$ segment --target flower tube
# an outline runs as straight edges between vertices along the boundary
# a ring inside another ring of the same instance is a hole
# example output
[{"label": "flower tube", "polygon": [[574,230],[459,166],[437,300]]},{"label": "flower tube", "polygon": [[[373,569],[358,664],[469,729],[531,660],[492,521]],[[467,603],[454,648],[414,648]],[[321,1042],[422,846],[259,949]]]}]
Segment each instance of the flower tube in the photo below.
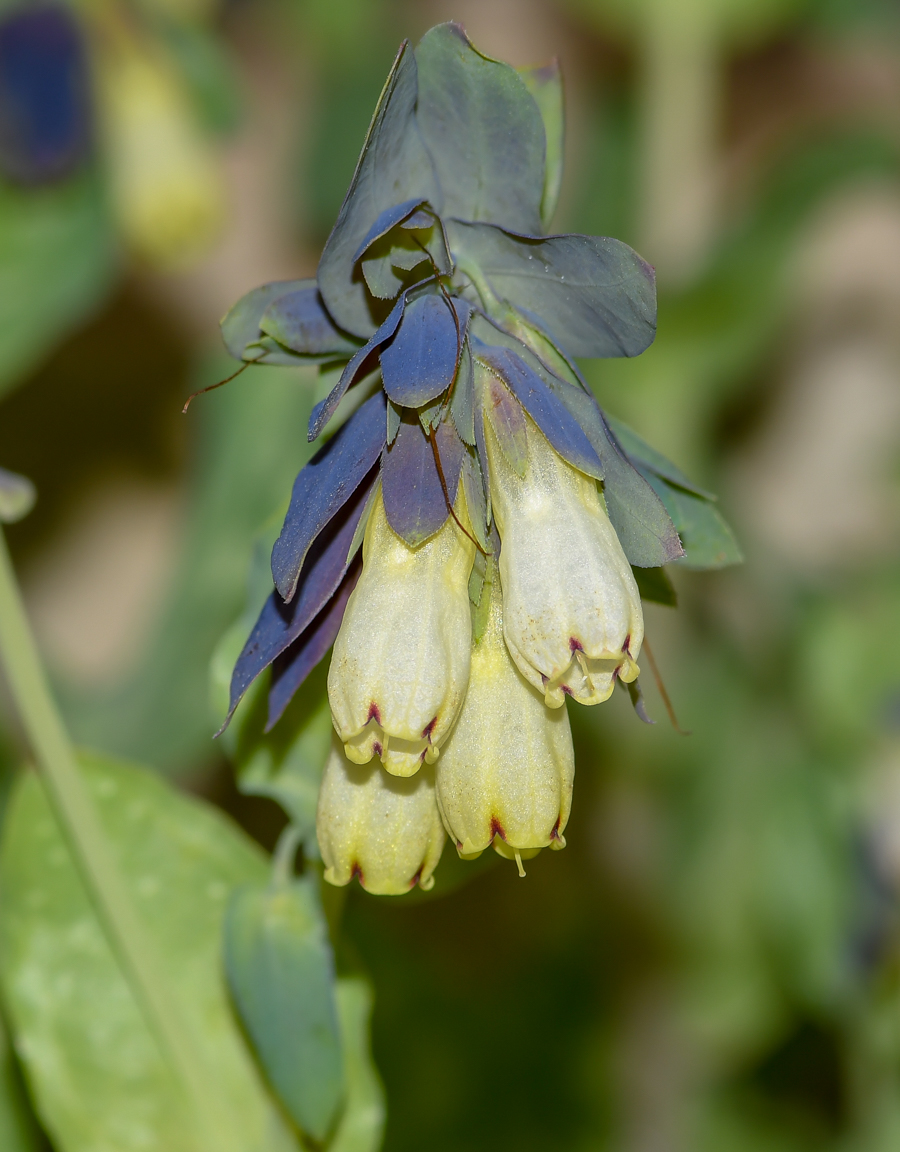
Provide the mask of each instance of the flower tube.
[{"label": "flower tube", "polygon": [[363,570],[358,584],[350,598],[335,645],[327,684],[334,725],[350,760],[364,765],[376,754],[390,773],[403,777],[416,773],[423,762],[433,763],[461,707],[469,675],[471,627],[467,582],[476,549],[451,516],[432,537],[413,550],[390,528],[380,493],[372,510],[363,545]]},{"label": "flower tube", "polygon": [[641,602],[633,574],[599,496],[596,482],[563,460],[526,415],[527,465],[522,478],[506,459],[489,419],[486,423],[491,472],[491,498],[502,543],[499,563],[504,595],[504,634],[511,654],[523,676],[542,693],[549,707],[561,707],[567,694],[583,704],[596,704],[610,697],[617,677],[629,683],[640,674],[636,661],[644,635]]},{"label": "flower tube", "polygon": [[426,891],[434,885],[433,873],[442,853],[444,832],[435,800],[433,767],[427,765],[413,778],[400,778],[386,773],[378,762],[360,765],[348,761],[338,740],[334,737],[320,790],[317,813],[317,837],[325,868],[324,877],[329,883],[343,887],[356,875],[364,889],[378,895],[401,895],[417,884]]},{"label": "flower tube", "polygon": [[526,681],[509,656],[503,636],[503,612],[499,585],[495,579],[488,625],[483,636],[473,649],[468,690],[460,716],[436,766],[437,800],[445,826],[462,857],[476,856],[491,844],[501,855],[521,861],[545,847],[564,848],[563,832],[570,813],[574,774],[574,753],[566,708],[548,709],[540,693]]}]

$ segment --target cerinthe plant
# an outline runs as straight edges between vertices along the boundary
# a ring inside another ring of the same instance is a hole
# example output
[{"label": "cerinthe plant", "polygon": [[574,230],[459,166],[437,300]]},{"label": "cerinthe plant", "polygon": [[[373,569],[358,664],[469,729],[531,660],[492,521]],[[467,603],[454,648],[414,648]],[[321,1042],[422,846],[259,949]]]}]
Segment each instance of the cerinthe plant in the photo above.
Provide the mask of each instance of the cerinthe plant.
[{"label": "cerinthe plant", "polygon": [[[316,279],[266,284],[245,296],[222,321],[225,340],[235,358],[261,364],[316,364],[333,386],[311,415],[309,439],[337,429],[300,473],[271,563],[275,586],[233,670],[229,717],[256,676],[272,665],[268,724],[275,724],[304,678],[334,645],[327,685],[335,734],[320,793],[317,827],[326,880],[342,886],[355,875],[369,892],[397,894],[431,884],[447,832],[464,858],[490,847],[518,862],[545,847],[562,848],[575,768],[565,697],[586,705],[606,701],[619,679],[636,693],[643,633],[641,595],[672,601],[663,565],[692,560],[678,532],[688,507],[705,506],[711,498],[628,429],[605,418],[573,358],[635,356],[653,341],[656,323],[655,272],[626,244],[604,237],[547,234],[561,184],[562,82],[557,66],[520,71],[477,52],[457,24],[430,30],[415,49],[402,44],[376,110],[349,190],[321,258]],[[722,534],[721,562],[734,553],[727,527],[709,507],[710,531]]]}]

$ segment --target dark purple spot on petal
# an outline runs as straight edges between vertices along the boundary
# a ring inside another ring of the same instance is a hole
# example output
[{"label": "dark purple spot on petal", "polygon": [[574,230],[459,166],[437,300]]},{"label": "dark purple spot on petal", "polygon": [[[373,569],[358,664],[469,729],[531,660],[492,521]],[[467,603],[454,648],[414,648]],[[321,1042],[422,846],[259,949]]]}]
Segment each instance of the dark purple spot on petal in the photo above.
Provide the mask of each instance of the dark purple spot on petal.
[{"label": "dark purple spot on petal", "polygon": [[560,687],[563,694],[567,695],[574,698],[574,694],[571,689],[569,685],[565,684],[561,684]]},{"label": "dark purple spot on petal", "polygon": [[560,838],[559,834],[559,830],[561,821],[561,813],[558,817],[550,834],[550,839],[552,840]]},{"label": "dark purple spot on petal", "polygon": [[370,707],[367,718],[367,723],[373,719],[381,726],[381,720],[380,711],[376,702],[374,700],[370,705]]},{"label": "dark purple spot on petal", "polygon": [[506,840],[505,832],[499,820],[496,816],[492,816],[490,825],[491,837],[492,841],[496,834],[500,836],[502,840]]},{"label": "dark purple spot on petal", "polygon": [[421,878],[422,873],[424,868],[424,861],[423,863],[416,872],[411,879],[409,883],[409,887],[410,889],[414,888]]},{"label": "dark purple spot on petal", "polygon": [[383,750],[382,745],[378,742],[374,742],[373,747],[373,751],[376,756],[381,757]]},{"label": "dark purple spot on petal", "polygon": [[364,883],[364,875],[360,864],[355,860],[351,868],[351,880],[357,877],[362,886]]},{"label": "dark purple spot on petal", "polygon": [[439,716],[435,715],[428,725],[423,729],[422,736],[428,740],[431,743],[432,734],[436,726]]},{"label": "dark purple spot on petal", "polygon": [[625,639],[623,643],[623,651],[630,656],[632,655],[630,651],[630,644],[631,638],[629,633]]},{"label": "dark purple spot on petal", "polygon": [[570,650],[571,652],[584,651],[582,643],[575,637],[570,637],[569,644]]}]

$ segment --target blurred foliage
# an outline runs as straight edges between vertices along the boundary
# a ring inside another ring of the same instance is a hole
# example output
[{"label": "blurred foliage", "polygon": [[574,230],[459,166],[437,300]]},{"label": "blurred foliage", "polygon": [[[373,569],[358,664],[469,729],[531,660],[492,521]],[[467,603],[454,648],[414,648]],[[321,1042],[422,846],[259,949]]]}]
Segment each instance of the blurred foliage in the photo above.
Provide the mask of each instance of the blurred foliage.
[{"label": "blurred foliage", "polygon": [[[900,583],[894,558],[844,557],[824,574],[798,575],[739,528],[747,571],[705,575],[675,572],[679,610],[650,609],[647,627],[687,738],[668,727],[659,695],[646,688],[654,729],[636,723],[624,693],[602,708],[574,712],[579,788],[565,852],[530,861],[527,882],[491,859],[461,872],[445,858],[435,891],[394,902],[349,893],[336,966],[346,1104],[328,1143],[333,1152],[375,1152],[385,1118],[383,1092],[367,1055],[368,969],[376,989],[372,1044],[390,1104],[385,1147],[392,1152],[490,1147],[600,1149],[689,1148],[698,1152],[890,1152],[900,1141],[900,937],[896,884],[878,837],[898,836],[889,783],[900,774]],[[313,677],[273,732],[263,735],[265,684],[255,690],[218,746],[210,744],[231,664],[268,588],[267,556],[285,493],[308,452],[304,432],[316,384],[297,369],[252,369],[220,391],[195,400],[188,414],[185,539],[163,613],[129,677],[106,696],[59,683],[69,723],[81,741],[182,776],[229,756],[243,796],[228,803],[247,824],[253,796],[278,801],[304,836],[305,878],[315,876],[314,798],[328,731],[321,676]],[[799,113],[758,157],[694,280],[677,289],[661,278],[659,339],[642,358],[583,366],[602,403],[714,490],[772,409],[795,330],[790,263],[813,216],[843,188],[871,179],[897,190],[899,134],[862,115],[813,125]],[[2,932],[3,1008],[17,1037],[15,1052],[0,1039],[0,1148],[38,1147],[23,1085],[61,1152],[87,1147],[88,1126],[122,1116],[121,1076],[156,1066],[151,1040],[122,983],[33,777],[19,779],[4,823]],[[0,391],[35,377],[3,406],[2,466],[79,468],[102,421],[93,400],[117,376],[96,346],[75,335],[105,304],[133,256],[112,205],[101,136],[81,169],[56,182],[31,188],[0,181]],[[203,1009],[213,1065],[228,1064],[249,1124],[273,1107],[261,1084],[287,1056],[260,1051],[254,1072],[224,999],[216,941],[229,887],[238,882],[271,892],[262,856],[220,818],[139,772],[102,762],[89,771],[113,774],[156,827],[164,845],[157,856],[112,821],[109,829],[135,891],[156,877],[166,898],[146,892],[179,982]],[[289,174],[298,230],[314,252],[332,224],[396,43],[420,14],[389,2],[309,0],[267,8],[266,33],[308,63],[313,91],[301,165]],[[636,89],[629,54],[653,5],[568,0],[565,18],[590,55],[614,62],[582,78],[576,186],[565,189],[562,226],[640,242],[635,210],[640,147]],[[897,6],[883,1],[691,3],[691,13],[713,31],[723,67],[778,34],[782,47],[843,46],[846,33],[896,54]],[[144,28],[175,72],[197,131],[211,146],[242,123],[231,45],[212,5],[144,2]],[[180,345],[142,384],[138,362],[160,354],[167,333],[131,324],[118,303],[110,312],[123,344],[99,330],[134,381],[127,452],[143,460],[156,404],[179,397]],[[42,445],[18,444],[31,388],[72,439],[56,432]],[[185,393],[221,378],[231,366],[194,341]],[[35,372],[71,336],[51,370],[85,400],[63,404]],[[0,812],[4,811],[17,757],[11,734],[0,734]],[[103,1108],[85,1120],[86,1095],[101,1072],[108,1089]],[[285,950],[307,950],[306,921],[293,916]],[[45,898],[53,915],[38,921],[28,893]],[[91,369],[66,376],[72,348]],[[41,543],[25,522],[11,537]],[[206,668],[213,653],[214,699],[210,707]]]}]

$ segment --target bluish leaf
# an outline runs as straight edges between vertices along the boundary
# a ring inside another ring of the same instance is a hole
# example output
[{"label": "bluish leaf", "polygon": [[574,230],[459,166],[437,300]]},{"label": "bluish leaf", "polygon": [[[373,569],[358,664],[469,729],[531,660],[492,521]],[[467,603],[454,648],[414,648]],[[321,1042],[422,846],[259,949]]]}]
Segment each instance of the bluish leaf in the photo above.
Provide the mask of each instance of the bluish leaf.
[{"label": "bluish leaf", "polygon": [[326,310],[314,281],[308,281],[305,285],[272,299],[261,316],[259,324],[261,332],[273,338],[282,345],[312,361],[325,361],[351,356],[359,349],[359,343],[338,330]]},{"label": "bluish leaf", "polygon": [[[277,281],[264,284],[243,295],[225,315],[220,324],[223,340],[230,354],[238,360],[257,360],[261,354],[258,347],[248,351],[248,347],[259,341],[261,333],[260,324],[263,315],[271,303],[280,297],[315,286],[315,280],[303,279],[291,281]],[[291,363],[297,363],[297,358],[292,358]]]},{"label": "bluish leaf", "polygon": [[432,28],[422,39],[415,52],[419,67],[419,96],[416,115],[426,145],[432,157],[442,197],[441,216],[499,224],[528,233],[541,230],[540,208],[544,185],[545,139],[542,117],[522,78],[508,65],[482,55],[472,46],[460,25],[449,23]]},{"label": "bluish leaf", "polygon": [[479,465],[483,479],[486,505],[486,519],[489,527],[492,520],[490,473],[489,460],[485,439],[485,420],[484,397],[491,375],[488,369],[477,361],[473,357],[474,387],[474,401],[473,405],[474,419],[474,434]]},{"label": "bluish leaf", "polygon": [[[433,217],[426,213],[415,211],[425,202],[424,198],[413,198],[387,208],[378,215],[353,257],[353,263],[358,262],[365,254],[368,248],[377,240],[386,235],[395,227],[407,221],[411,216],[415,216],[417,220],[424,217],[427,222],[424,226],[429,226],[433,221]],[[413,227],[422,227],[417,222]]]},{"label": "bluish leaf", "polygon": [[315,538],[305,557],[294,596],[290,602],[285,602],[277,590],[273,591],[266,602],[235,664],[231,680],[228,713],[223,727],[227,724],[243,695],[256,678],[309,627],[337,590],[352,561],[351,545],[375,479],[374,472],[369,482],[361,484]]},{"label": "bluish leaf", "polygon": [[361,570],[361,564],[353,564],[334,596],[315,619],[290,647],[275,660],[268,700],[268,716],[266,730],[270,730],[278,721],[299,687],[323,658],[336,639],[349,597],[353,590]]},{"label": "bluish leaf", "polygon": [[384,389],[391,400],[404,407],[420,407],[443,393],[453,382],[469,309],[468,305],[460,301],[460,316],[441,294],[423,295],[408,304],[395,336],[382,351],[380,359]]},{"label": "bluish leaf", "polygon": [[392,299],[405,287],[409,286],[412,277],[408,274],[425,265],[443,275],[452,273],[452,262],[445,233],[441,221],[431,213],[417,212],[416,217],[424,217],[426,223],[416,234],[404,224],[371,244],[361,262],[362,273],[373,296],[383,300]]},{"label": "bluish leaf", "polygon": [[270,1085],[298,1127],[318,1142],[324,1140],[333,1123],[344,1092],[342,1054],[335,995],[334,961],[313,875],[290,883],[269,888],[245,886],[234,892],[226,916],[224,936],[224,962],[231,993]]},{"label": "bluish leaf", "polygon": [[558,202],[563,173],[564,149],[564,97],[562,77],[559,61],[555,58],[545,66],[519,68],[519,73],[538,106],[544,124],[546,143],[546,156],[545,175],[541,207],[541,218],[544,229],[549,228]]},{"label": "bluish leaf", "polygon": [[405,41],[397,56],[378,104],[349,189],[319,263],[318,272],[319,287],[328,310],[342,328],[354,335],[367,338],[377,326],[371,311],[365,284],[355,276],[354,258],[371,227],[383,211],[410,199],[426,200],[439,207],[432,165],[419,134],[414,112],[418,89],[415,56]]},{"label": "bluish leaf", "polygon": [[694,483],[675,465],[660,453],[649,445],[628,426],[621,421],[607,415],[606,420],[624,451],[635,466],[652,472],[670,483],[706,500],[715,501],[717,497]]},{"label": "bluish leaf", "polygon": [[399,427],[401,419],[401,410],[388,400],[387,405],[386,440],[386,444],[391,445],[396,437]]},{"label": "bluish leaf", "polygon": [[378,458],[385,439],[385,398],[380,389],[356,411],[329,442],[325,444],[299,473],[294,483],[290,505],[281,533],[272,552],[272,571],[276,587],[286,602],[293,598],[307,552],[318,534],[357,489]]},{"label": "bluish leaf", "polygon": [[464,455],[461,475],[466,502],[466,506],[474,537],[484,551],[490,551],[490,546],[487,519],[487,507],[484,480],[475,450],[467,447]]},{"label": "bluish leaf", "polygon": [[452,255],[477,265],[495,293],[511,304],[539,318],[569,356],[614,357],[639,355],[653,341],[656,329],[656,295],[654,270],[628,246],[614,239],[574,234],[545,237],[519,235],[488,224],[447,220]]},{"label": "bluish leaf", "polygon": [[532,418],[556,451],[571,464],[590,476],[603,480],[604,473],[601,461],[581,425],[562,402],[556,392],[517,354],[506,348],[482,348],[476,354],[507,383],[513,394]]},{"label": "bluish leaf", "polygon": [[388,317],[365,345],[356,352],[346,365],[337,384],[325,399],[314,407],[310,417],[308,438],[311,442],[318,437],[337,408],[341,400],[358,375],[368,357],[395,333],[401,321],[406,304],[406,293],[397,302]]},{"label": "bluish leaf", "polygon": [[455,500],[465,448],[449,420],[440,424],[434,434],[447,491],[446,496],[437,468],[434,449],[414,414],[405,411],[394,445],[383,452],[382,474],[383,496],[386,515],[392,529],[412,547],[416,547],[435,533],[445,522],[449,514],[447,499]]}]

